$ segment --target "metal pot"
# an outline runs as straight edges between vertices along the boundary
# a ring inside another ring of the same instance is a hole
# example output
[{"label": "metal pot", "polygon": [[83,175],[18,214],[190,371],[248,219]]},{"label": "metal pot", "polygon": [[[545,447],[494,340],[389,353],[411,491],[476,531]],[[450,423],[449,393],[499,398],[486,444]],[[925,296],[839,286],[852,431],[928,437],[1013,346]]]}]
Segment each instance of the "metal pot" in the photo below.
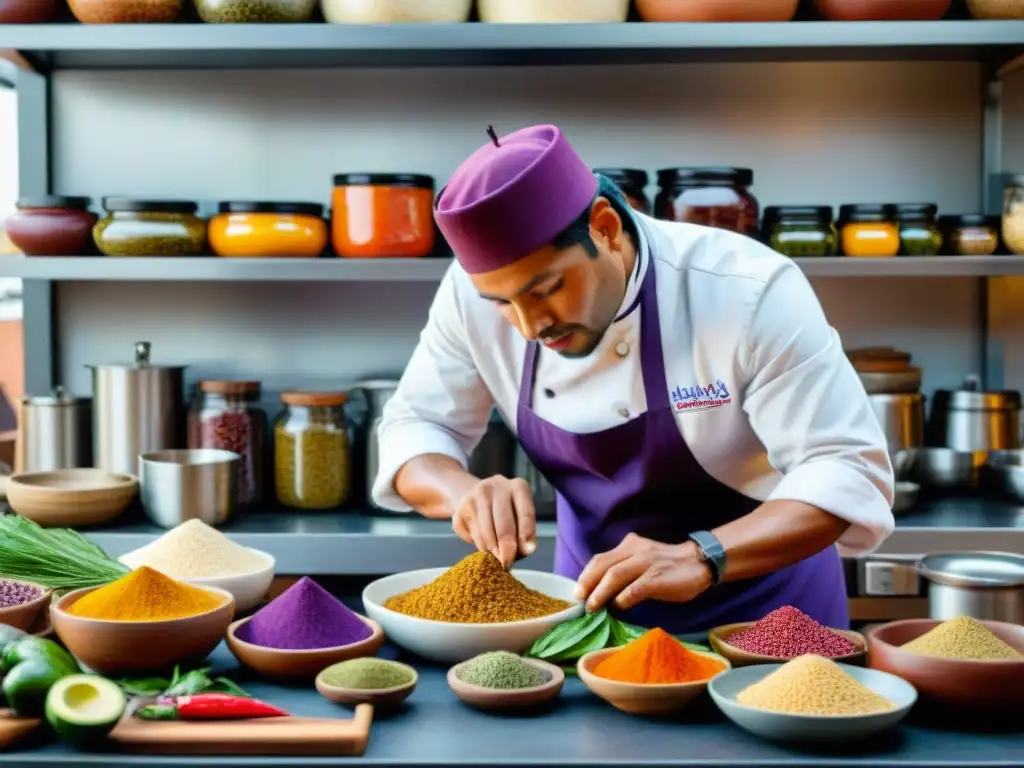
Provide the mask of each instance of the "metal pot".
[{"label": "metal pot", "polygon": [[88,400],[67,395],[61,387],[56,387],[50,396],[23,397],[21,401],[22,409],[19,433],[20,472],[32,472],[91,467],[90,430]]},{"label": "metal pot", "polygon": [[915,452],[912,466],[909,475],[913,481],[928,489],[940,489],[950,491],[976,491],[980,485],[981,470],[990,455],[985,451],[962,452],[949,448],[925,448]]},{"label": "metal pot", "polygon": [[997,495],[1004,495],[1019,502],[1024,502],[1024,451],[997,451],[991,453],[981,475],[983,488]]},{"label": "metal pot", "polygon": [[1024,623],[1024,556],[999,552],[950,552],[927,555],[918,562],[917,571],[928,584],[929,616],[937,620],[947,620],[961,616],[1020,624]]},{"label": "metal pot", "polygon": [[1006,450],[1014,450],[1021,447],[1021,394],[1015,391],[982,392],[977,377],[968,377],[960,390],[939,390],[935,393],[928,428],[928,445],[943,446],[964,452]]},{"label": "metal pot", "polygon": [[91,366],[93,377],[93,438],[95,466],[113,472],[132,474],[137,473],[139,454],[178,448],[184,444],[184,366],[157,366],[150,363],[150,342],[136,342],[134,363]]},{"label": "metal pot", "polygon": [[172,528],[190,519],[198,519],[211,526],[221,525],[228,521],[236,509],[238,502],[237,475],[242,457],[235,452],[213,449],[173,450],[144,453],[137,458],[141,500],[148,519],[161,527]]},{"label": "metal pot", "polygon": [[924,395],[916,394],[877,394],[869,395],[869,401],[886,437],[890,453],[921,447],[924,442],[924,424],[925,418]]},{"label": "metal pot", "polygon": [[367,502],[371,508],[381,510],[372,501],[371,493],[379,468],[379,451],[378,430],[385,405],[396,392],[400,382],[396,379],[378,379],[359,382],[354,389],[363,393],[367,404],[367,413],[363,428],[363,459],[365,463],[365,490]]}]

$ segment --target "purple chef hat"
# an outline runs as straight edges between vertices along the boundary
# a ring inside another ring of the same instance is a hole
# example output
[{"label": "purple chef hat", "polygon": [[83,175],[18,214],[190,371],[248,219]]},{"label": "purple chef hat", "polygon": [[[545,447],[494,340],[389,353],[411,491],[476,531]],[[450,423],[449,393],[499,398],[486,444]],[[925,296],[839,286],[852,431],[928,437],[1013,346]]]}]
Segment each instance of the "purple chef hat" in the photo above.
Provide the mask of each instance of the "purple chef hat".
[{"label": "purple chef hat", "polygon": [[547,244],[580,216],[592,202],[598,190],[598,181],[558,128],[550,124],[524,128],[498,139],[490,128],[491,140],[460,165],[438,196],[435,205],[435,220],[462,267],[470,274],[492,271],[508,265]]}]

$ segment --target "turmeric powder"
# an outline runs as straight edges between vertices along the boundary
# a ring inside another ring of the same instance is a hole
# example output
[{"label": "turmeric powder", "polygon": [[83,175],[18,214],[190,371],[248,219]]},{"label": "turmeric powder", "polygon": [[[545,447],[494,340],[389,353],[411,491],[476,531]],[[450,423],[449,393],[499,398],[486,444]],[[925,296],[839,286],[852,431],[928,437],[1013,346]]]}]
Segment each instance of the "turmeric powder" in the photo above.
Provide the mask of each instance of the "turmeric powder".
[{"label": "turmeric powder", "polygon": [[80,598],[68,608],[68,613],[85,618],[118,621],[156,621],[183,618],[201,614],[215,609],[224,603],[223,598],[207,590],[179,582],[147,566],[142,566],[122,577]]},{"label": "turmeric powder", "polygon": [[601,661],[593,670],[594,674],[600,677],[616,681],[640,684],[673,684],[693,682],[709,679],[727,667],[726,663],[710,656],[691,651],[661,628],[654,628]]}]

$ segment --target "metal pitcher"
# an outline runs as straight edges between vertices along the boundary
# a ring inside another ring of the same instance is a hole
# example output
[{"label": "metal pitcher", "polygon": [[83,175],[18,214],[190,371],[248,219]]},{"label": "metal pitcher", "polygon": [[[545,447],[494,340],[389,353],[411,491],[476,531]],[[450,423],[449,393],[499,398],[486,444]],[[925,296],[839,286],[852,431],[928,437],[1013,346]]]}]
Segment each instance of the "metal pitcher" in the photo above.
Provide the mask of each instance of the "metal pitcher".
[{"label": "metal pitcher", "polygon": [[368,505],[375,509],[381,509],[373,503],[371,495],[373,485],[379,469],[379,453],[378,430],[385,405],[396,393],[399,383],[398,379],[377,379],[360,382],[355,388],[362,393],[367,403],[367,412],[363,427],[363,436],[360,442],[363,448],[362,454],[365,465],[365,492]]},{"label": "metal pitcher", "polygon": [[21,460],[19,472],[35,472],[74,468],[91,467],[89,410],[87,400],[67,395],[62,387],[56,387],[50,396],[26,396],[21,399],[21,418],[18,441]]},{"label": "metal pitcher", "polygon": [[90,366],[93,382],[93,439],[95,466],[109,471],[134,475],[138,472],[138,457],[143,453],[179,448],[184,444],[184,366],[161,366],[150,364],[150,342],[136,342],[133,363]]}]

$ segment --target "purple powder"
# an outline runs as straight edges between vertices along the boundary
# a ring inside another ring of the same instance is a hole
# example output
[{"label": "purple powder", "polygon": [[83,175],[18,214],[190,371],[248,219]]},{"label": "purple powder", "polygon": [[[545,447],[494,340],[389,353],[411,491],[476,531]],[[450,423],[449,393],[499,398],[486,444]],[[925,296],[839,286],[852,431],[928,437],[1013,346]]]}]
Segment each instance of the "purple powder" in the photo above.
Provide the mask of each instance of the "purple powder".
[{"label": "purple powder", "polygon": [[34,600],[40,596],[42,592],[39,588],[29,585],[0,579],[0,608],[6,608],[16,606]]},{"label": "purple powder", "polygon": [[243,641],[269,648],[295,650],[306,650],[342,646],[365,640],[372,634],[372,629],[354,612],[309,577],[304,577],[255,614],[238,630],[237,635]]}]

